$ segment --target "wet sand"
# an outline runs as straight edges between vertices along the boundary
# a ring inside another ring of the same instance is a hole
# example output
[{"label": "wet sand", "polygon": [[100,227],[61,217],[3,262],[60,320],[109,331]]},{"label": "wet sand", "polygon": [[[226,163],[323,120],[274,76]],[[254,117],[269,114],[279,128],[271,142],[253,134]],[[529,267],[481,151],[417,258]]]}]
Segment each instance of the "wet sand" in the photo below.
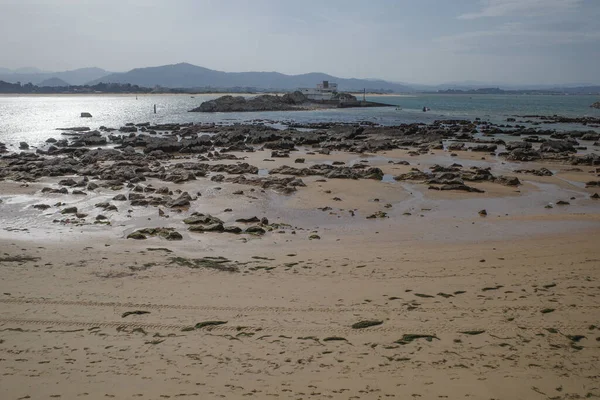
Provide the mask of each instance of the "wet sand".
[{"label": "wet sand", "polygon": [[[0,182],[1,206],[0,255],[0,399],[39,398],[199,398],[382,399],[386,398],[567,399],[600,396],[600,312],[597,297],[600,293],[600,201],[589,197],[599,189],[584,186],[598,174],[594,167],[581,167],[580,173],[563,164],[509,163],[488,155],[459,152],[456,158],[443,151],[411,158],[403,149],[364,156],[342,153],[306,155],[295,152],[291,158],[270,159],[270,152],[238,153],[264,173],[280,165],[304,166],[293,162],[296,157],[306,158],[305,164],[339,161],[349,164],[364,161],[391,176],[436,165],[490,166],[495,174],[517,175],[524,184],[518,187],[475,182],[486,193],[463,193],[428,190],[427,185],[410,182],[303,178],[307,186],[288,196],[254,187],[200,179],[169,187],[202,194],[186,212],[165,211],[169,218],[159,216],[156,208],[120,206],[118,212],[102,212],[93,206],[126,191],[99,190],[94,196],[42,195],[39,190],[59,180],[47,177],[35,183]],[[285,225],[263,236],[187,232],[181,221],[195,211],[213,214],[227,223],[257,215]],[[75,205],[92,219],[101,212],[112,225],[52,223],[65,217],[56,206],[42,212],[31,208],[35,203]],[[157,237],[138,241],[124,238],[139,227],[175,227],[184,238],[174,243]],[[536,169],[544,166],[556,173],[550,177],[511,173],[515,168]],[[354,330],[353,323],[374,320],[378,325]],[[192,263],[208,257],[223,264]],[[387,218],[366,219],[381,210]],[[191,328],[207,321],[221,324]],[[408,166],[388,163],[403,160],[410,162]],[[147,313],[124,315],[133,310]]]}]

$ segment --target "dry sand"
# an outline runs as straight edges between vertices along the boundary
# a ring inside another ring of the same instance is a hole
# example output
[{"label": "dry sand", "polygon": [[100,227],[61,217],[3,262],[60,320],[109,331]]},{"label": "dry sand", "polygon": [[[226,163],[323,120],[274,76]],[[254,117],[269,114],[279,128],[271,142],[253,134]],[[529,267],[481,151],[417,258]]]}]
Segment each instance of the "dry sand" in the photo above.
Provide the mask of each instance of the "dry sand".
[{"label": "dry sand", "polygon": [[[259,238],[186,232],[177,213],[159,219],[154,208],[135,208],[128,219],[124,209],[110,216],[112,226],[74,226],[52,223],[57,210],[31,211],[32,203],[65,201],[92,213],[93,203],[113,197],[113,191],[80,200],[73,196],[41,197],[39,191],[49,180],[27,186],[1,182],[0,281],[0,399],[212,398],[351,399],[419,398],[424,399],[568,399],[600,397],[600,201],[588,198],[595,191],[580,184],[595,177],[594,169],[560,172],[565,166],[553,165],[555,177],[518,176],[526,182],[517,189],[491,184],[473,184],[487,191],[483,194],[428,191],[425,185],[387,182],[304,179],[308,186],[287,197],[242,186],[244,196],[231,194],[241,186],[200,180],[178,186],[202,194],[188,211],[209,212],[227,221],[256,215],[292,225]],[[370,165],[379,166],[389,175],[435,164],[484,162],[496,172],[508,172],[516,167],[539,168],[537,164],[505,164],[496,159],[481,161],[469,156],[451,158],[444,152],[412,158],[400,150],[368,158]],[[185,236],[183,241],[169,242],[155,237],[141,242],[123,238],[139,226],[173,226]],[[190,268],[173,261],[208,257],[225,257],[234,273],[211,268]],[[347,154],[305,156],[307,163],[336,160],[354,163],[366,158]],[[269,154],[257,151],[247,161],[262,168],[294,164],[292,160],[263,161]],[[354,323],[373,320],[382,324],[362,329],[352,329]],[[195,323],[221,320],[224,324],[189,330]],[[384,210],[390,218],[366,219],[367,214]],[[565,199],[572,204],[545,209],[544,205]],[[411,161],[411,167],[388,164],[389,159]],[[484,218],[476,213],[484,207],[489,215]],[[308,240],[311,233],[321,236],[319,240]],[[124,316],[127,311],[149,312]]]}]

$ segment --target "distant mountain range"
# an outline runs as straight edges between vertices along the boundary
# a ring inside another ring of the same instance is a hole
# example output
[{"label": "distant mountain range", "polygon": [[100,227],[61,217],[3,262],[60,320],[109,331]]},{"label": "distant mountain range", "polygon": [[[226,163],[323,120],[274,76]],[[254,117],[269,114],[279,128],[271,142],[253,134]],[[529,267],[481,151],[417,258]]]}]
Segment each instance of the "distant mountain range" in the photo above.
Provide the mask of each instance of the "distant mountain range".
[{"label": "distant mountain range", "polygon": [[70,85],[83,85],[89,82],[110,74],[111,72],[98,68],[93,67],[91,68],[83,68],[69,71],[57,72],[51,72],[43,71],[33,68],[23,68],[16,70],[9,70],[4,68],[0,68],[0,80],[11,83],[21,82],[22,84],[31,83],[42,87],[41,83],[47,80],[54,78],[60,79]]},{"label": "distant mountain range", "polygon": [[449,83],[440,85],[425,85],[394,82],[376,79],[349,79],[337,77],[323,73],[311,73],[296,75],[288,75],[276,72],[226,72],[214,70],[186,63],[153,67],[137,68],[123,73],[112,73],[100,68],[84,68],[61,72],[42,71],[36,68],[21,68],[17,70],[0,69],[0,81],[25,84],[30,82],[36,86],[57,87],[80,85],[88,85],[93,86],[102,83],[129,84],[147,88],[196,89],[207,91],[213,89],[223,91],[229,89],[233,91],[265,91],[272,90],[287,91],[307,87],[312,87],[324,80],[337,83],[340,91],[360,92],[365,89],[370,92],[399,93],[461,91],[476,93],[493,93],[496,88],[506,91],[535,91],[547,93],[586,94],[600,94],[600,87],[587,84],[557,85],[511,85],[470,81]]},{"label": "distant mountain range", "polygon": [[54,77],[45,80],[39,83],[37,86],[42,87],[62,87],[71,86],[70,84],[65,81],[59,78]]},{"label": "distant mountain range", "polygon": [[114,73],[95,80],[89,83],[94,84],[101,82],[108,83],[129,83],[146,87],[161,86],[171,88],[230,88],[241,87],[254,88],[262,90],[271,89],[278,90],[292,90],[304,87],[315,87],[317,83],[325,80],[337,83],[340,91],[360,91],[364,89],[375,91],[404,92],[415,91],[410,87],[405,85],[381,80],[351,79],[338,78],[324,73],[310,73],[298,75],[287,75],[276,72],[225,72],[213,70],[185,63],[145,68],[137,68],[125,73]]}]

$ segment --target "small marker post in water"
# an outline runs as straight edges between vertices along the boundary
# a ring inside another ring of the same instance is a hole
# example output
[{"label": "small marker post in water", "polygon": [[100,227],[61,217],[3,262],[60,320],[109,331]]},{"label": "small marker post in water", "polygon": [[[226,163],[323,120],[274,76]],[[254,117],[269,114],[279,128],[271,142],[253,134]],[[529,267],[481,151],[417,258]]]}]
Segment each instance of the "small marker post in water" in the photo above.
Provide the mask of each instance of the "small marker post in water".
[{"label": "small marker post in water", "polygon": [[154,104],[154,114],[156,114],[156,104]]}]

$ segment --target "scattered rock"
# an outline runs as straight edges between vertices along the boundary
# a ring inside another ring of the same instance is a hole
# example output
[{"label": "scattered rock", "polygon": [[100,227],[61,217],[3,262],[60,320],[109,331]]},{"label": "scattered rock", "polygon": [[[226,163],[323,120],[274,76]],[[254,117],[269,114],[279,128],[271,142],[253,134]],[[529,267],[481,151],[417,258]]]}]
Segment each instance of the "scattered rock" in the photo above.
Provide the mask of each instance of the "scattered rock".
[{"label": "scattered rock", "polygon": [[228,322],[226,321],[205,321],[203,322],[198,323],[194,326],[196,330],[197,329],[201,329],[203,328],[216,326],[225,324]]},{"label": "scattered rock", "polygon": [[365,320],[367,321],[362,321],[355,323],[351,326],[354,329],[362,329],[383,324],[383,321],[377,320]]},{"label": "scattered rock", "polygon": [[133,311],[129,311],[125,312],[120,316],[123,318],[124,318],[130,315],[140,315],[149,314],[150,312],[151,311],[146,311],[137,310]]},{"label": "scattered rock", "polygon": [[333,337],[327,337],[323,339],[323,342],[338,341],[347,341],[347,339],[346,338],[335,336],[331,336]]},{"label": "scattered rock", "polygon": [[494,181],[503,185],[508,186],[517,186],[521,184],[520,180],[516,177],[510,176],[497,176]]},{"label": "scattered rock", "polygon": [[227,321],[203,321],[205,322],[200,322],[193,326],[184,328],[183,327],[182,331],[192,331],[198,329],[209,328],[225,324],[227,324]]},{"label": "scattered rock", "polygon": [[426,334],[404,334],[402,338],[394,342],[395,343],[403,345],[406,345],[414,341],[420,339],[424,339],[430,342],[434,339],[439,340],[438,336]]},{"label": "scattered rock", "polygon": [[231,261],[224,257],[206,257],[198,259],[189,259],[181,257],[173,257],[170,259],[172,264],[176,264],[182,266],[188,267],[194,269],[199,268],[203,268],[212,269],[225,272],[239,272],[239,268],[235,265],[233,265]]},{"label": "scattered rock", "polygon": [[247,228],[245,228],[247,229],[243,232],[255,235],[264,235],[266,232],[267,231],[263,228],[259,226],[251,226]]},{"label": "scattered rock", "polygon": [[137,231],[128,235],[127,238],[128,239],[142,240],[147,239],[146,235],[145,235],[138,231]]},{"label": "scattered rock", "polygon": [[576,153],[575,145],[577,145],[577,142],[573,140],[565,140],[555,141],[549,140],[542,143],[539,150],[543,153],[562,153],[566,152],[571,153]]},{"label": "scattered rock", "polygon": [[513,171],[516,173],[527,174],[532,174],[538,176],[553,176],[553,173],[549,170],[545,168],[541,168],[537,170],[535,169],[521,169]]},{"label": "scattered rock", "polygon": [[479,335],[485,333],[485,330],[472,330],[470,331],[461,331],[460,333],[473,336]]},{"label": "scattered rock", "polygon": [[135,240],[145,239],[149,236],[158,236],[163,238],[167,240],[182,240],[182,235],[176,232],[174,228],[145,228],[139,230],[132,233],[127,236],[128,239],[137,239]]},{"label": "scattered rock", "polygon": [[380,211],[378,211],[366,217],[368,219],[385,218],[387,218],[388,217],[386,212]]}]

